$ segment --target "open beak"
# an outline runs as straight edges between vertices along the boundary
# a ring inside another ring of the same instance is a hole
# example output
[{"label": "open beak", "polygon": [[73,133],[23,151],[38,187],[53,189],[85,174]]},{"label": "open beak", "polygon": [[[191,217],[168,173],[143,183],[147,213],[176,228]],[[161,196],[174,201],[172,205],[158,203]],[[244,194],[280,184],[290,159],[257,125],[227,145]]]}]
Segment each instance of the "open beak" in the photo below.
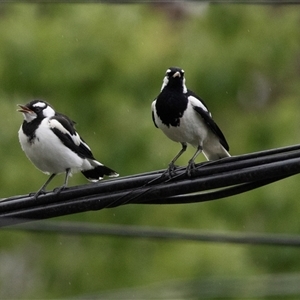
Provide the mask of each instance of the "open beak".
[{"label": "open beak", "polygon": [[175,74],[174,72],[173,78],[178,77],[180,78],[181,76],[180,72],[178,70]]},{"label": "open beak", "polygon": [[18,112],[27,113],[33,113],[33,111],[26,106],[18,104],[18,106],[21,108],[17,109]]}]

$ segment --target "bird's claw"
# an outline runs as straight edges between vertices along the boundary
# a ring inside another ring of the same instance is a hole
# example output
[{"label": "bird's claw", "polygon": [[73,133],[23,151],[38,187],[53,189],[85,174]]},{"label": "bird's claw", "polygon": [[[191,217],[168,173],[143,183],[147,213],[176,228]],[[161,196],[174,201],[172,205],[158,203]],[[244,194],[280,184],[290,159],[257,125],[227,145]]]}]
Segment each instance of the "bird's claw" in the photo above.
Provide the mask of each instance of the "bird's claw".
[{"label": "bird's claw", "polygon": [[196,167],[194,162],[192,161],[190,161],[186,169],[186,173],[188,177],[191,177],[193,172],[196,170]]},{"label": "bird's claw", "polygon": [[176,170],[176,166],[172,163],[170,163],[167,170],[161,175],[163,176],[167,174],[169,178],[171,178],[175,176],[176,175],[176,171],[174,170]]},{"label": "bird's claw", "polygon": [[58,187],[53,190],[53,193],[58,194],[62,191],[68,188],[64,185],[60,186],[62,187]]},{"label": "bird's claw", "polygon": [[36,199],[41,195],[47,194],[46,193],[46,191],[42,189],[43,190],[40,190],[36,192],[29,193],[29,197],[34,197],[32,198]]},{"label": "bird's claw", "polygon": [[170,163],[168,168],[167,170],[169,177],[170,178],[174,177],[176,175],[176,171],[174,170],[176,170],[176,166],[172,163]]}]

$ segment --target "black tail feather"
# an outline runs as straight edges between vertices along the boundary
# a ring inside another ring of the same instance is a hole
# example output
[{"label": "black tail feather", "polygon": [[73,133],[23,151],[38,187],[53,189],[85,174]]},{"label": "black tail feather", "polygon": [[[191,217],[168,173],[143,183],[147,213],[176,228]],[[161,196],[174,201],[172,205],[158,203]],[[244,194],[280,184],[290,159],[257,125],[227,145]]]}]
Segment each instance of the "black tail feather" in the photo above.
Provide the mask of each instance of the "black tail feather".
[{"label": "black tail feather", "polygon": [[100,180],[105,176],[114,177],[118,177],[119,175],[118,173],[111,169],[103,165],[101,165],[89,170],[82,171],[82,173],[88,180],[95,181]]}]

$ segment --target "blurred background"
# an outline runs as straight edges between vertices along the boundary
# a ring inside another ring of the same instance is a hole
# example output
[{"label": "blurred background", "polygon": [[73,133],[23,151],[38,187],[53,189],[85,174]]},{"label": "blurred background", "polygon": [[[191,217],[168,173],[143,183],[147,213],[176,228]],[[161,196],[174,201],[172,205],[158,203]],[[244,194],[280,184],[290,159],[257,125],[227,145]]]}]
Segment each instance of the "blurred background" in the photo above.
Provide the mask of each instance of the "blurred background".
[{"label": "blurred background", "polygon": [[[2,198],[36,191],[47,178],[29,162],[19,145],[17,133],[23,120],[15,105],[42,98],[52,104],[57,111],[64,113],[77,122],[76,128],[92,149],[95,157],[124,176],[166,168],[169,162],[180,149],[180,145],[169,140],[152,123],[150,106],[159,92],[166,69],[172,65],[185,69],[187,86],[204,99],[230,145],[230,154],[236,155],[296,144],[300,138],[300,7],[289,5],[215,5],[177,2],[168,4],[11,4],[0,4],[0,155],[1,159],[0,180]],[[166,286],[172,281],[174,290],[184,283],[211,278],[214,290],[227,278],[275,278],[281,274],[300,275],[299,249],[295,248],[185,242],[109,237],[92,237],[40,234],[0,230],[0,297],[17,299],[96,298],[102,294],[130,289],[128,298],[137,297],[136,288]],[[272,233],[300,234],[299,213],[299,175],[250,192],[221,200],[198,204],[161,206],[157,205],[133,205],[57,218],[61,220],[202,230]],[[190,147],[177,163],[185,166],[195,150]],[[77,173],[69,181],[70,185],[87,184],[85,178]],[[62,184],[64,176],[58,176],[48,188],[53,188]],[[248,286],[240,292],[240,298],[250,299]],[[205,160],[200,154],[197,162]]]}]

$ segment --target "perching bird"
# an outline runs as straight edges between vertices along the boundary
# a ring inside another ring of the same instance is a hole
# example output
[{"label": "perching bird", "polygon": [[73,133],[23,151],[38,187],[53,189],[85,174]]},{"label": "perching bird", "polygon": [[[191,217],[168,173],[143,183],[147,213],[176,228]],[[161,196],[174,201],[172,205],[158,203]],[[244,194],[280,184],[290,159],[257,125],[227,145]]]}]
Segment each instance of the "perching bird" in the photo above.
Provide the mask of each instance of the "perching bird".
[{"label": "perching bird", "polygon": [[21,146],[23,150],[29,159],[38,169],[47,174],[52,174],[44,185],[39,189],[35,195],[36,197],[45,192],[46,187],[56,174],[66,172],[64,184],[56,191],[59,192],[67,186],[69,177],[73,173],[81,171],[84,176],[90,181],[95,182],[102,179],[104,176],[117,177],[118,175],[115,171],[103,165],[94,158],[90,148],[83,140],[76,131],[74,127],[75,123],[66,116],[62,114],[55,112],[53,108],[46,102],[39,100],[34,100],[25,105],[20,105],[18,111],[23,113],[24,120],[18,133]]},{"label": "perching bird", "polygon": [[170,163],[168,170],[170,177],[174,173],[175,167],[174,163],[182,154],[186,149],[188,143],[198,149],[189,161],[187,168],[187,174],[191,176],[191,172],[195,167],[195,159],[201,151],[208,160],[216,160],[230,156],[229,152],[229,147],[223,134],[212,118],[211,114],[201,98],[191,91],[187,89],[185,83],[184,70],[177,67],[171,67],[166,72],[160,94],[152,103],[152,116],[155,126],[161,129],[167,137],[176,142],[181,142],[182,148]]}]

